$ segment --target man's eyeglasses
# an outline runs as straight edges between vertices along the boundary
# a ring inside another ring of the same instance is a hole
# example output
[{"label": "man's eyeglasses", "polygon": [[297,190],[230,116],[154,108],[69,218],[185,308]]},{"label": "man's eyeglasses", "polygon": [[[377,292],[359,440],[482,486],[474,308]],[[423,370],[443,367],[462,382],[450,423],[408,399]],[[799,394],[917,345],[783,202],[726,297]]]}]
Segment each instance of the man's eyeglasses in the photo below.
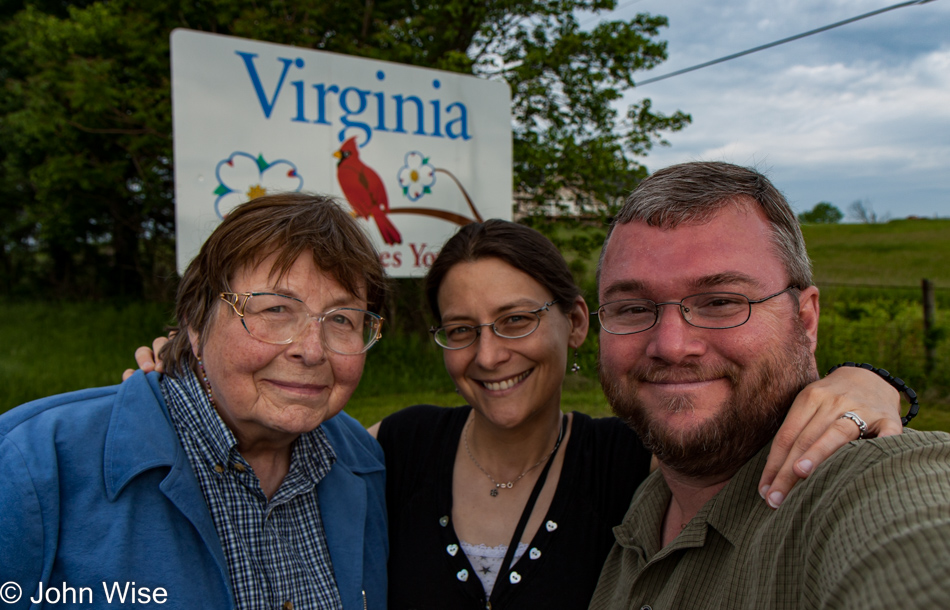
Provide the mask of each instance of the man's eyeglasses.
[{"label": "man's eyeglasses", "polygon": [[535,331],[539,326],[541,319],[539,314],[543,311],[548,311],[550,306],[556,304],[556,300],[547,303],[535,310],[510,312],[501,316],[491,323],[479,324],[451,324],[435,328],[430,328],[429,332],[433,334],[435,342],[443,348],[452,350],[463,349],[473,344],[480,335],[483,327],[490,327],[497,337],[509,339],[516,339],[526,337]]},{"label": "man's eyeglasses", "polygon": [[601,327],[610,334],[624,335],[647,331],[656,324],[659,316],[659,308],[664,305],[677,305],[681,314],[687,323],[695,327],[707,329],[726,329],[744,325],[750,318],[752,305],[767,301],[796,288],[796,286],[790,286],[783,290],[758,300],[751,300],[743,294],[724,292],[704,293],[688,296],[679,301],[657,303],[647,299],[625,299],[603,304],[597,312]]},{"label": "man's eyeglasses", "polygon": [[221,299],[228,303],[242,320],[243,326],[252,337],[268,344],[289,344],[296,340],[305,330],[312,319],[320,324],[322,341],[327,349],[343,355],[356,355],[367,351],[381,336],[380,331],[383,319],[376,314],[362,309],[341,307],[329,310],[320,314],[314,314],[301,300],[285,295],[264,292],[244,293],[234,293],[226,292],[219,295]]}]

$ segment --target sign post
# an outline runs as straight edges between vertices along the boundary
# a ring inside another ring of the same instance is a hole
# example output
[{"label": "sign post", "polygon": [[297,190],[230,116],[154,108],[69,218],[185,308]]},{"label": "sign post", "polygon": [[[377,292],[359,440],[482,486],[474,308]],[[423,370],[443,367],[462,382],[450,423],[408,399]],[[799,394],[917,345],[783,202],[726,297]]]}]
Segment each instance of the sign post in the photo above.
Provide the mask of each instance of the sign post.
[{"label": "sign post", "polygon": [[423,276],[446,239],[464,224],[489,218],[512,218],[512,194],[510,92],[506,83],[411,66],[180,29],[171,35],[177,251],[178,270],[184,270],[209,234],[233,207],[256,196],[281,191],[306,191],[334,195],[351,211],[374,241],[387,272],[394,277]]}]

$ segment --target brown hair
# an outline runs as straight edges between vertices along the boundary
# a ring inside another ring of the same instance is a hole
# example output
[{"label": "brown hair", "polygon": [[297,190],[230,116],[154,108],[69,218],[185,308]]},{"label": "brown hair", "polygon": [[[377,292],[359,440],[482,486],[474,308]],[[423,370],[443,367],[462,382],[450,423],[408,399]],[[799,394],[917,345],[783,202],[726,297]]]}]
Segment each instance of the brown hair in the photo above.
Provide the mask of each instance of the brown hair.
[{"label": "brown hair", "polygon": [[223,305],[218,294],[230,291],[229,282],[240,270],[257,265],[273,254],[277,255],[271,271],[279,280],[303,253],[309,251],[317,268],[328,274],[352,295],[358,296],[365,291],[368,310],[378,313],[383,309],[387,288],[387,282],[375,248],[351,216],[332,197],[302,193],[281,193],[257,198],[236,207],[208,238],[187,268],[179,284],[176,301],[176,316],[181,329],[162,349],[160,355],[170,375],[176,376],[196,364],[186,330],[190,328],[199,332],[199,346],[204,343],[217,307]]},{"label": "brown hair", "polygon": [[438,291],[448,271],[458,263],[475,261],[486,258],[497,258],[532,277],[552,294],[563,311],[571,310],[574,300],[582,294],[574,281],[567,263],[553,243],[536,230],[510,221],[491,219],[481,223],[472,223],[465,226],[444,245],[426,276],[425,289],[431,310],[437,322],[441,324],[441,315],[438,304]]},{"label": "brown hair", "polygon": [[653,226],[671,229],[682,223],[705,223],[727,205],[747,206],[743,199],[750,198],[756,202],[771,226],[773,247],[785,267],[791,285],[802,289],[813,284],[811,266],[798,220],[785,198],[765,176],[755,170],[721,162],[690,162],[667,167],[646,178],[627,199],[608,231],[598,267],[598,280],[611,234],[616,226],[636,221]]}]

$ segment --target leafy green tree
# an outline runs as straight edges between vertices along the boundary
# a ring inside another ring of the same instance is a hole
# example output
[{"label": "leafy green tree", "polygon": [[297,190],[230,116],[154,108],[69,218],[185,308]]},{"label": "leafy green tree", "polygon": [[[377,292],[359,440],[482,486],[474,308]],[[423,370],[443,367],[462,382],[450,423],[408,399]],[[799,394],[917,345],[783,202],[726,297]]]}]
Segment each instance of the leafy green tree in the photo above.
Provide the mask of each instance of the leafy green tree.
[{"label": "leafy green tree", "polygon": [[[4,250],[13,253],[29,245],[35,263],[7,282],[41,283],[56,293],[140,296],[146,288],[143,279],[172,274],[170,241],[173,220],[167,40],[158,24],[142,13],[117,11],[113,5],[93,3],[85,7],[69,6],[65,18],[29,4],[8,20],[0,31],[4,100],[0,117],[0,135],[5,143],[0,172],[19,238],[4,233]],[[55,10],[63,5],[50,3]]]},{"label": "leafy green tree", "polygon": [[828,202],[818,202],[811,210],[803,212],[798,215],[799,222],[806,224],[837,224],[843,219],[844,215],[837,207]]},{"label": "leafy green tree", "polygon": [[0,211],[6,219],[0,233],[0,285],[9,291],[42,285],[63,293],[95,295],[161,295],[174,268],[172,155],[169,71],[169,34],[176,26],[442,69],[507,81],[511,87],[514,134],[514,188],[539,203],[568,188],[581,200],[611,201],[634,187],[647,171],[638,161],[662,140],[661,133],[685,128],[691,117],[678,111],[667,117],[654,111],[647,98],[620,115],[616,107],[624,89],[634,86],[633,73],[664,61],[667,49],[658,36],[667,19],[641,14],[628,21],[607,21],[588,31],[581,28],[574,12],[611,10],[616,0],[444,0],[425,3],[401,0],[365,0],[359,3],[324,0],[179,0],[76,2],[49,0],[0,0],[0,139]]}]

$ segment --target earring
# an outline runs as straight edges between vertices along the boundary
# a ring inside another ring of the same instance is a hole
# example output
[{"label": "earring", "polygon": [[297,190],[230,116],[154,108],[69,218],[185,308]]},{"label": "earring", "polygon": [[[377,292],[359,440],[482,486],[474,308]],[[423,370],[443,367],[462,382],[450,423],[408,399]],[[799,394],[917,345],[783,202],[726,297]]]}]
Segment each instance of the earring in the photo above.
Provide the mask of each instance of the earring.
[{"label": "earring", "polygon": [[200,372],[202,377],[203,386],[207,394],[209,400],[212,405],[214,405],[214,399],[212,393],[212,389],[209,381],[200,355],[196,355]]},{"label": "earring", "polygon": [[576,374],[581,368],[578,362],[578,353],[575,347],[574,354],[574,361],[571,367],[571,373]]}]

